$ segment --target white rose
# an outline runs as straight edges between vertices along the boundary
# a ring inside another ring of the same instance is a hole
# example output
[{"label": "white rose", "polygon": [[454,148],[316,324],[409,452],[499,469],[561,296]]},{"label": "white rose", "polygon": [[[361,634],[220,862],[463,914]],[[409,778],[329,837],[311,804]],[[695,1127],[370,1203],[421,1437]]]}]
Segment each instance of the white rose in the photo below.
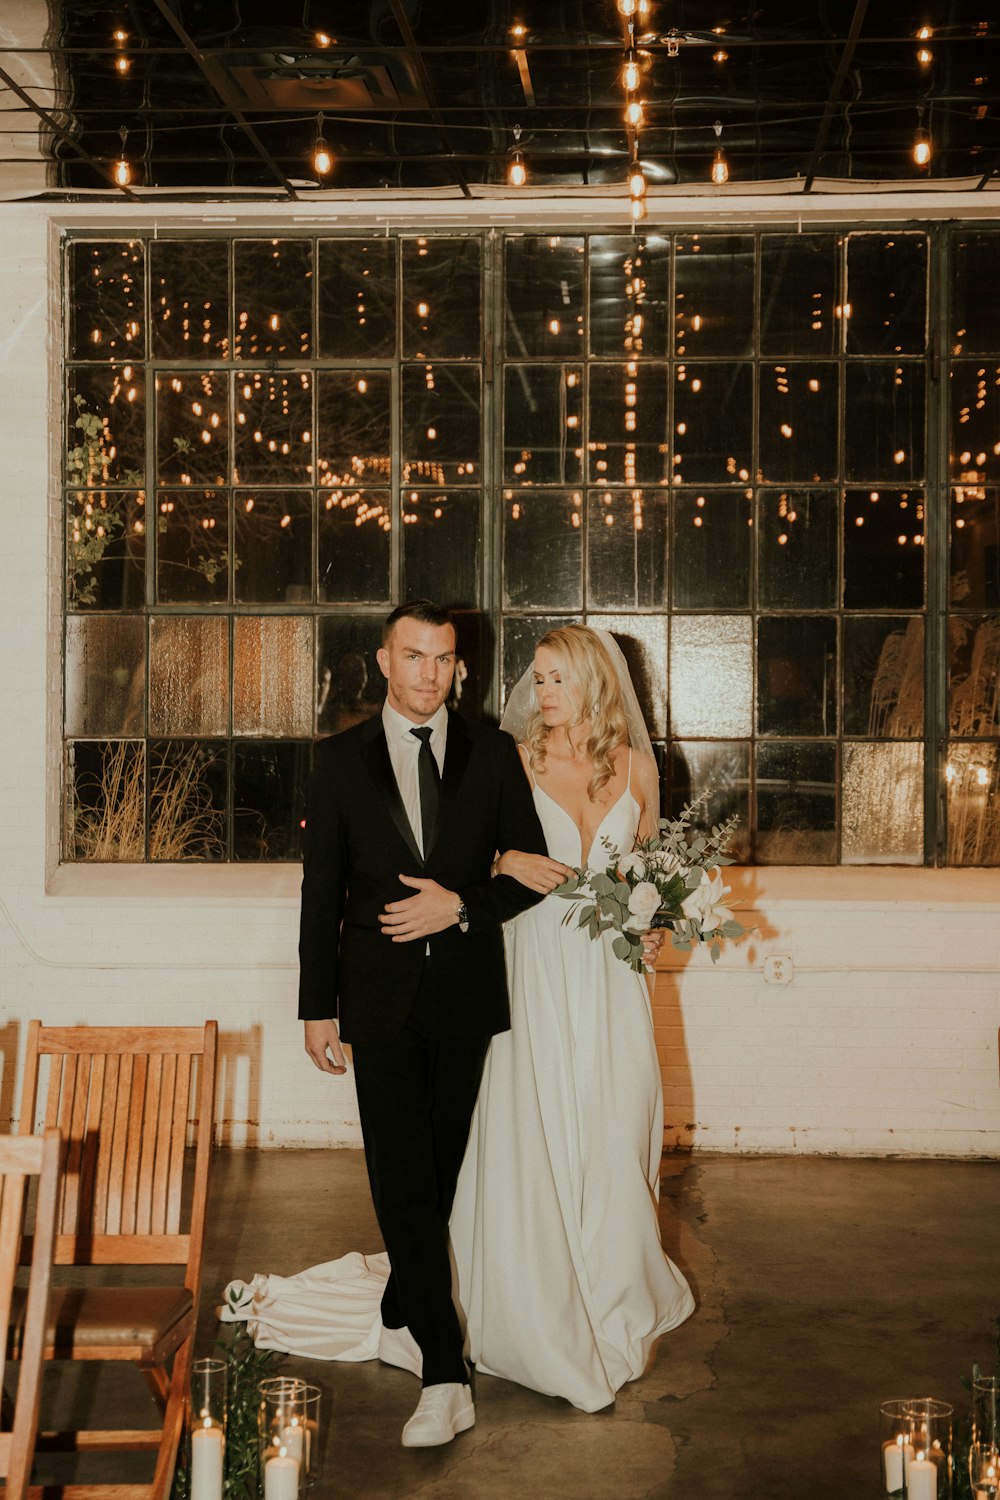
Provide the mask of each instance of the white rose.
[{"label": "white rose", "polygon": [[656,884],[646,881],[638,884],[631,893],[628,905],[630,916],[626,924],[627,929],[633,932],[643,932],[649,928],[660,905],[660,896]]},{"label": "white rose", "polygon": [[637,852],[624,855],[618,862],[618,869],[620,876],[624,878],[631,874],[645,873],[646,861],[643,855]]},{"label": "white rose", "polygon": [[724,899],[729,893],[729,888],[724,885],[722,877],[718,871],[710,872],[706,870],[702,874],[700,885],[683,901],[682,909],[685,916],[697,922],[702,933],[714,932],[732,917],[731,910],[724,905]]}]

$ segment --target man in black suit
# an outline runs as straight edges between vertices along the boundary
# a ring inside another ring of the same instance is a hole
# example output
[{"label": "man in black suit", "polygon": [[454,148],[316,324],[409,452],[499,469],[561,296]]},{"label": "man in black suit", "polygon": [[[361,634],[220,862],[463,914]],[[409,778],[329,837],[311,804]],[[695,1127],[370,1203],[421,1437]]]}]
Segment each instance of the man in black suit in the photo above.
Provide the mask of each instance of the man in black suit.
[{"label": "man in black suit", "polygon": [[300,948],[300,1018],[305,1021],[305,1049],[318,1068],[339,1075],[347,1069],[341,1042],[351,1043],[367,1165],[375,1208],[392,1269],[382,1303],[382,1357],[422,1373],[423,1395],[402,1436],[405,1446],[431,1446],[448,1441],[475,1422],[461,1329],[452,1298],[448,1221],[490,1037],[510,1026],[501,923],[542,898],[509,877],[490,878],[495,852],[513,848],[545,854],[544,838],[514,742],[498,729],[468,723],[444,706],[455,668],[456,633],[448,613],[426,600],[395,609],[385,624],[378,660],[388,686],[382,714],[321,742],[307,804]]}]

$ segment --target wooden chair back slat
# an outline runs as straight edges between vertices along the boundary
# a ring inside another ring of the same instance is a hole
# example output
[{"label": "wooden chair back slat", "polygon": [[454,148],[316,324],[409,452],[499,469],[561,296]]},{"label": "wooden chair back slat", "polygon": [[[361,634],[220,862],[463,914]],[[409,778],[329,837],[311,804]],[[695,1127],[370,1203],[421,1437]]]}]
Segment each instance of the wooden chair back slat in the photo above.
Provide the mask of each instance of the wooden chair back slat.
[{"label": "wooden chair back slat", "polygon": [[166,1233],[166,1209],[170,1169],[172,1138],[172,1125],[175,1108],[179,1106],[186,1113],[186,1101],[176,1100],[177,1059],[175,1054],[167,1054],[163,1059],[160,1095],[160,1104],[156,1125],[156,1151],[154,1163],[150,1212],[150,1233]]},{"label": "wooden chair back slat", "polygon": [[187,1134],[187,1102],[190,1098],[192,1062],[190,1055],[178,1055],[177,1060],[177,1070],[175,1090],[176,1105],[172,1125],[170,1145],[169,1169],[164,1230],[168,1234],[180,1233],[183,1187],[184,1156]]},{"label": "wooden chair back slat", "polygon": [[74,1056],[64,1058],[58,1085],[59,1095],[56,1111],[56,1117],[63,1143],[64,1160],[60,1227],[63,1232],[72,1232],[76,1224],[78,1197],[80,1150],[80,1135],[74,1136],[74,1121],[76,1117],[80,1067],[80,1058]]},{"label": "wooden chair back slat", "polygon": [[122,1232],[122,1199],[126,1152],[128,1140],[132,1084],[135,1058],[123,1055],[119,1060],[118,1086],[112,1132],[108,1209],[106,1221],[106,1231],[110,1234]]},{"label": "wooden chair back slat", "polygon": [[3,1381],[13,1288],[18,1261],[24,1206],[26,1180],[24,1174],[11,1172],[0,1179],[0,1276],[0,1325],[4,1336],[0,1348],[0,1386]]},{"label": "wooden chair back slat", "polygon": [[136,1205],[140,1158],[142,1146],[142,1127],[146,1098],[146,1086],[149,1067],[149,1057],[140,1053],[133,1060],[130,1101],[124,1162],[124,1170],[121,1188],[121,1233],[133,1235],[136,1231]]},{"label": "wooden chair back slat", "polygon": [[149,1057],[141,1132],[141,1143],[136,1184],[135,1231],[140,1234],[151,1233],[151,1211],[160,1106],[163,1059],[159,1054]]},{"label": "wooden chair back slat", "polygon": [[90,1222],[94,1222],[94,1194],[99,1136],[99,1128],[102,1111],[105,1070],[105,1058],[99,1055],[91,1058],[88,1102],[82,1144],[79,1185],[79,1214]]},{"label": "wooden chair back slat", "polygon": [[105,1232],[107,1227],[115,1112],[117,1100],[119,1071],[122,1060],[118,1055],[103,1057],[104,1074],[98,1134],[99,1138],[94,1188],[94,1232]]}]

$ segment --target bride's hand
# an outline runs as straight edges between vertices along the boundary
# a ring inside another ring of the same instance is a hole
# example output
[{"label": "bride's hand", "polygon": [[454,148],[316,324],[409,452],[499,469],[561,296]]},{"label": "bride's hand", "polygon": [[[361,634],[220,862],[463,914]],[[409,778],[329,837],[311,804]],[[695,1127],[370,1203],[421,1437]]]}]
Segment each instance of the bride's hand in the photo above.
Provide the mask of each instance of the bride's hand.
[{"label": "bride's hand", "polygon": [[642,935],[643,963],[648,972],[653,972],[665,937],[663,929],[650,929]]},{"label": "bride's hand", "polygon": [[498,856],[493,865],[493,873],[510,876],[529,889],[542,894],[549,894],[574,873],[572,868],[548,857],[517,850],[509,850]]}]

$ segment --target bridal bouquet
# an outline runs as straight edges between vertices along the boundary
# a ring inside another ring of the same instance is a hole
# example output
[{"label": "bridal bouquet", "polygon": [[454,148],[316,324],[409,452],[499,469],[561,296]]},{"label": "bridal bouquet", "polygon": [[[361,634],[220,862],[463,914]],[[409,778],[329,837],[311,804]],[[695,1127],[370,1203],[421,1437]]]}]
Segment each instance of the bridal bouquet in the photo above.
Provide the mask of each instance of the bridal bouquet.
[{"label": "bridal bouquet", "polygon": [[609,855],[604,868],[577,869],[554,893],[578,904],[577,925],[595,939],[611,929],[617,934],[612,943],[613,953],[639,973],[643,970],[642,934],[651,928],[669,928],[675,948],[689,951],[695,943],[707,943],[714,963],[719,958],[721,939],[742,937],[748,929],[734,918],[724,899],[730,894],[719,869],[734,862],[727,852],[738,819],[732,817],[706,833],[691,830],[693,814],[706,797],[701,797],[685,807],[677,819],[660,819],[658,835],[638,841],[633,851],[622,857],[609,839],[601,840]]}]

